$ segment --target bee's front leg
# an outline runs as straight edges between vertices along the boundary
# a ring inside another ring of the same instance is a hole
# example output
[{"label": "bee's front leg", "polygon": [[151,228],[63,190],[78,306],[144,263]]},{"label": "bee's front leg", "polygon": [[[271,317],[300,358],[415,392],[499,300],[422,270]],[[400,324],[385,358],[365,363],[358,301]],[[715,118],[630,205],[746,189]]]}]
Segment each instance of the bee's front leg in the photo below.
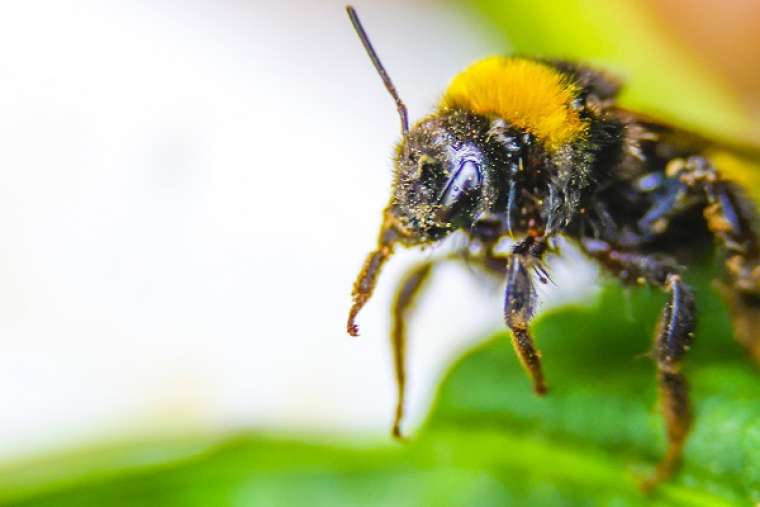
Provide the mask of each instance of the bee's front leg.
[{"label": "bee's front leg", "polygon": [[515,350],[523,366],[532,378],[535,392],[540,395],[546,394],[548,390],[544,379],[539,352],[535,347],[529,328],[530,322],[536,310],[537,300],[531,269],[538,260],[531,255],[520,251],[518,246],[515,251],[508,259],[506,273],[507,279],[504,308],[504,316],[506,324],[512,332],[512,339]]}]

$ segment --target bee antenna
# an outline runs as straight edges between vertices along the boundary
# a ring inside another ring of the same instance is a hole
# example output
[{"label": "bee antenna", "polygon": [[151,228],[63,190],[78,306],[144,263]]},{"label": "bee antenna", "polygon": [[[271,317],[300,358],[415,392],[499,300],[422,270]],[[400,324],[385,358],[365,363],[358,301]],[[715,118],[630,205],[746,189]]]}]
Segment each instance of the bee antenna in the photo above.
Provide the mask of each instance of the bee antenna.
[{"label": "bee antenna", "polygon": [[346,10],[350,20],[368,55],[381,78],[386,88],[394,100],[400,117],[402,134],[405,135],[409,132],[407,108],[399,96],[395,87],[380,60],[369,39],[353,6],[347,4]]}]

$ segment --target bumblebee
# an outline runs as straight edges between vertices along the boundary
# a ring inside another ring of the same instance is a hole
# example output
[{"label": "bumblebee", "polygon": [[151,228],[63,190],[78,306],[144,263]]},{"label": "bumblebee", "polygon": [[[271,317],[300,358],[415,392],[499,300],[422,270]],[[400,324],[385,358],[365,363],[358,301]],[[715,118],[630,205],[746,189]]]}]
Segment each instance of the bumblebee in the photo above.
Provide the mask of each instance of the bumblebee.
[{"label": "bumblebee", "polygon": [[[505,280],[503,315],[516,353],[540,396],[549,390],[529,325],[537,307],[536,285],[550,279],[543,260],[548,252],[558,253],[557,237],[565,237],[626,285],[659,287],[668,297],[655,332],[652,350],[669,445],[653,476],[644,482],[646,488],[669,476],[678,462],[692,421],[687,382],[680,368],[693,339],[697,319],[694,294],[683,278],[684,266],[692,262],[694,252],[718,247],[725,259],[725,275],[719,286],[732,314],[736,338],[760,362],[760,246],[757,212],[744,189],[752,188],[745,160],[707,139],[620,107],[615,101],[622,82],[607,74],[575,62],[513,56],[495,56],[476,62],[453,79],[435,111],[409,128],[405,107],[372,46],[353,8],[347,7],[350,20],[395,102],[401,119],[402,136],[395,152],[391,200],[384,211],[376,247],[367,257],[354,284],[347,328],[349,335],[358,336],[357,315],[370,298],[382,268],[397,247],[431,246],[458,230],[467,238],[466,247],[445,258],[463,260]],[[398,289],[393,308],[392,340],[398,396],[392,434],[400,438],[405,386],[405,316],[438,259],[424,261],[407,273]],[[500,246],[506,240],[513,242],[505,254]]]}]

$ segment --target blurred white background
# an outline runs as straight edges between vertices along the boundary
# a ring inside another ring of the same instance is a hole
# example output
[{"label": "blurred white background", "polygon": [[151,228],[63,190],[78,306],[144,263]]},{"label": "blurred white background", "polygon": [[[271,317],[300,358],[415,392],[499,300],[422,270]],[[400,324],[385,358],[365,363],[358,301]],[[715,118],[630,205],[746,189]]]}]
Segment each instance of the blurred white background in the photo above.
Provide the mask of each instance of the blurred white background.
[{"label": "blurred white background", "polygon": [[[5,2],[0,9],[0,425],[0,460],[75,443],[169,429],[212,431],[248,427],[272,430],[364,432],[386,438],[394,396],[387,332],[391,292],[403,269],[424,253],[404,251],[387,267],[375,297],[360,316],[361,338],[349,338],[344,330],[351,283],[373,242],[389,189],[392,148],[399,135],[396,111],[350,27],[340,1],[52,1]],[[479,29],[477,21],[449,3],[392,1],[355,3],[414,119],[430,111],[449,79],[472,60],[508,49]],[[501,327],[501,288],[474,277],[460,265],[438,271],[411,327],[409,428],[423,416],[438,376],[460,350]],[[554,264],[557,287],[545,293],[547,304],[556,304],[593,285],[594,270],[585,264]]]}]

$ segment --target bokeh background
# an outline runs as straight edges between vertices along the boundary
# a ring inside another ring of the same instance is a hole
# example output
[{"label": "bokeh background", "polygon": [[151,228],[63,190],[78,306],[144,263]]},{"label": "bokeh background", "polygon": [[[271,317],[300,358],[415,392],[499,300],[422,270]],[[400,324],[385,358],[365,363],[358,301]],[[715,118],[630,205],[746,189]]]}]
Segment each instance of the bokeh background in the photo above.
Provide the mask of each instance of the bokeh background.
[{"label": "bokeh background", "polygon": [[[389,301],[400,274],[414,259],[447,251],[403,252],[388,266],[375,297],[360,317],[362,337],[351,339],[343,333],[351,283],[374,239],[390,182],[390,154],[399,134],[396,113],[337,1],[84,1],[72,2],[39,1],[6,3],[0,7],[0,229],[0,462],[8,463],[89,443],[165,434],[220,434],[245,428],[296,434],[357,435],[383,439],[390,421],[394,394],[387,334]],[[430,111],[449,79],[475,58],[512,51],[584,58],[629,78],[628,103],[709,134],[749,145],[760,141],[760,4],[749,0],[688,2],[679,0],[522,2],[362,1],[354,3],[414,119]],[[440,374],[452,359],[500,326],[500,285],[473,276],[461,266],[445,266],[436,275],[411,327],[409,427],[423,419]],[[599,273],[569,248],[567,258],[551,262],[556,286],[542,293],[543,309],[592,296]]]}]

